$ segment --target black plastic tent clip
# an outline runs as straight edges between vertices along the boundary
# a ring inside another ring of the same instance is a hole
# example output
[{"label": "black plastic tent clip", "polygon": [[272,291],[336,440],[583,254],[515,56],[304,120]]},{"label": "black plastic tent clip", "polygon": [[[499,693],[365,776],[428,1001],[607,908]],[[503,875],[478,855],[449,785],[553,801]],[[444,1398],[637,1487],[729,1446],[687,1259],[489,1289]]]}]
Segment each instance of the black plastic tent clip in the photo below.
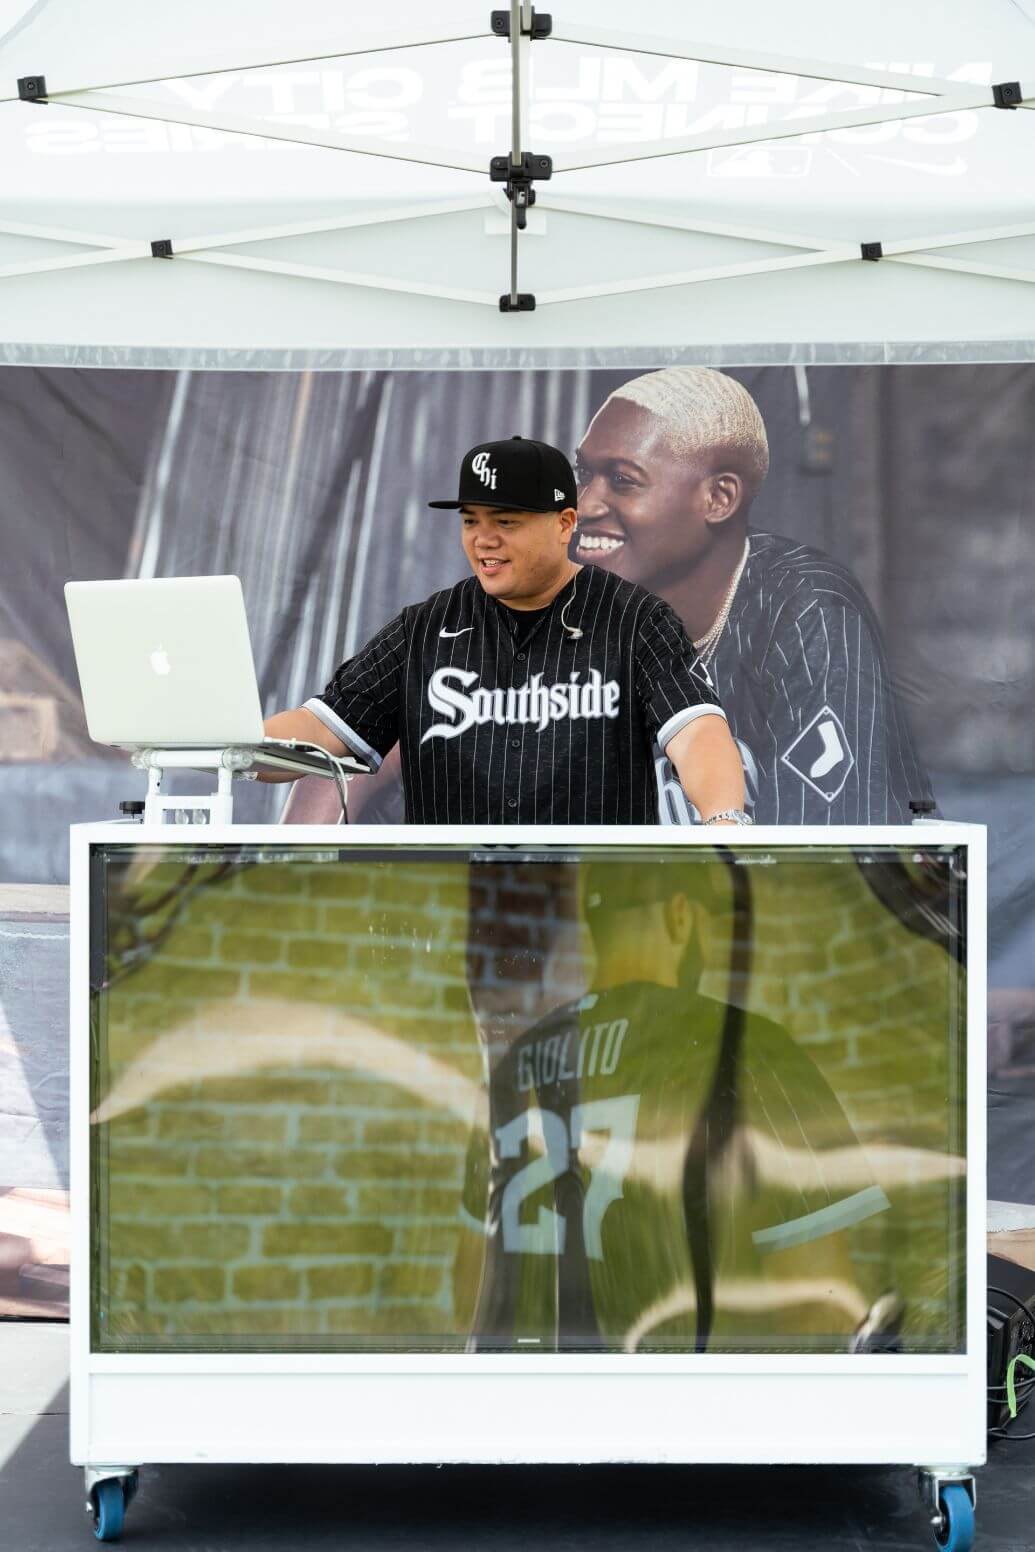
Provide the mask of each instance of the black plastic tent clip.
[{"label": "black plastic tent clip", "polygon": [[514,163],[509,155],[496,156],[491,159],[489,173],[491,182],[504,183],[507,197],[515,207],[518,230],[525,230],[527,221],[527,209],[535,203],[535,190],[533,184],[536,179],[549,180],[552,176],[552,159],[548,156],[524,151],[519,165]]},{"label": "black plastic tent clip", "polygon": [[997,83],[992,86],[993,100],[995,107],[1002,109],[1016,109],[1023,100],[1023,93],[1019,81]]},{"label": "black plastic tent clip", "polygon": [[41,74],[17,78],[18,95],[20,100],[35,103],[47,103],[48,99],[45,76]]},{"label": "black plastic tent clip", "polygon": [[[527,31],[522,26],[522,35],[528,36],[534,41],[549,37],[552,32],[552,15],[545,13],[538,13],[533,6],[531,10],[531,26]],[[511,34],[509,10],[492,10],[490,20],[490,27],[494,35],[509,39]]]}]

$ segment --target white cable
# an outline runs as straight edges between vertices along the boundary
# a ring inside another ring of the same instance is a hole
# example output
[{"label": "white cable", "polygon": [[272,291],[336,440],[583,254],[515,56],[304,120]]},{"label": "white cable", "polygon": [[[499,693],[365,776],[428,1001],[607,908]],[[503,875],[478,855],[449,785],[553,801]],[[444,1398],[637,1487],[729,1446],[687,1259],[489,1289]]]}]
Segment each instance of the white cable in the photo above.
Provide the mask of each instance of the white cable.
[{"label": "white cable", "polygon": [[567,610],[575,600],[577,587],[577,578],[578,572],[576,572],[574,580],[572,594],[562,610],[560,621],[562,628],[567,632],[569,639],[574,640],[581,639],[583,635],[581,629],[565,624],[565,615]]}]

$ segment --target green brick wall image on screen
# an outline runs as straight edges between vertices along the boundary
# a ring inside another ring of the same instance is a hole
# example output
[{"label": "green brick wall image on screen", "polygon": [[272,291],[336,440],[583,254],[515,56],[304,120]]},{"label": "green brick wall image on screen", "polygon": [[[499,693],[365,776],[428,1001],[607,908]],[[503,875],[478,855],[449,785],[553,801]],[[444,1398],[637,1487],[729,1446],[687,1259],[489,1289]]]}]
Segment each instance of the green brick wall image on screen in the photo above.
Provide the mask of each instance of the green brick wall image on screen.
[{"label": "green brick wall image on screen", "polygon": [[[593,978],[593,950],[580,913],[578,859],[472,860],[464,850],[348,852],[344,849],[115,845],[96,850],[92,867],[92,1340],[98,1351],[464,1349],[487,1257],[475,1178],[486,1153],[492,1056],[553,1006],[579,996]],[[695,907],[701,991],[720,1002],[734,1001],[781,1024],[835,1094],[890,1204],[852,1229],[849,1246],[855,1286],[867,1299],[894,1285],[906,1302],[905,1343],[916,1351],[961,1351],[963,1336],[963,972],[944,944],[905,926],[846,853],[836,867],[805,848],[749,870],[753,919],[751,969],[743,985],[730,984],[729,963],[735,924],[725,868],[701,850],[711,877],[707,907]],[[649,1247],[684,1229],[663,1191],[630,1176],[625,1210],[636,1203],[634,1246]],[[519,1213],[530,1223],[555,1201],[550,1183],[523,1196]],[[828,1346],[844,1348],[845,1332],[831,1330]]]}]

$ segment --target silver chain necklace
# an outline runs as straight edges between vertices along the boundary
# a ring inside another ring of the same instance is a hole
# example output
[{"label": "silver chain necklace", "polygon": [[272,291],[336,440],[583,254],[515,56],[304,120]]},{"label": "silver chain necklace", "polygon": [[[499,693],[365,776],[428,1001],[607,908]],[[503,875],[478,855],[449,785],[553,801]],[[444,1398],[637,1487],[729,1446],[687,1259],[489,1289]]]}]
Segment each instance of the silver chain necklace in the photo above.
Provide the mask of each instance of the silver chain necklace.
[{"label": "silver chain necklace", "polygon": [[713,655],[728,617],[736,591],[749,555],[749,539],[745,538],[744,550],[727,592],[725,599],[715,620],[704,636],[693,641],[703,667],[707,665]]}]

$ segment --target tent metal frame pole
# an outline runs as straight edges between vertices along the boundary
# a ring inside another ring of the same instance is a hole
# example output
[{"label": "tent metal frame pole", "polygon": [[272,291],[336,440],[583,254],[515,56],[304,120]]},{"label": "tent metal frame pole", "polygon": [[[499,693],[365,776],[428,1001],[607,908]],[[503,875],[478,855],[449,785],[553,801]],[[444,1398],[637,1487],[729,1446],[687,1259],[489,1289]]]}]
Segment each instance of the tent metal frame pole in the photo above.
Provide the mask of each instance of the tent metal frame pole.
[{"label": "tent metal frame pole", "polygon": [[[708,133],[674,137],[668,140],[651,142],[624,152],[609,150],[557,158],[554,171],[561,173],[687,154],[710,149],[795,138],[836,130],[986,108],[996,109],[988,87],[971,87],[942,96],[911,103],[875,104],[868,108],[788,118],[724,133]],[[1035,106],[1035,98],[1025,101]]]},{"label": "tent metal frame pole", "polygon": [[[245,228],[231,232],[176,239],[177,253],[255,241],[262,241],[427,218],[482,209],[487,211],[499,209],[496,199],[486,193],[428,204],[396,207],[388,211],[358,213],[312,220]],[[14,236],[109,247],[117,247],[134,254],[149,247],[146,242],[108,234],[81,232],[73,229],[0,219],[0,233]],[[32,267],[38,262],[46,265],[49,260],[26,261],[24,273],[34,272]],[[10,266],[12,274],[17,266]]]},{"label": "tent metal frame pole", "polygon": [[[543,201],[544,213],[551,210],[621,223],[650,225],[668,229],[714,235],[820,251],[840,251],[849,249],[857,258],[859,245],[853,238],[827,242],[821,239],[777,230],[672,216],[658,216],[645,212],[617,212],[592,202],[560,198],[552,193]],[[1035,235],[1035,218],[1028,221],[962,231],[883,241],[883,257],[894,257],[934,248],[1007,240]],[[0,231],[5,230],[5,223],[0,222]]]},{"label": "tent metal frame pole", "polygon": [[839,263],[859,261],[859,247],[855,244],[840,251],[830,249],[785,257],[712,266],[707,268],[640,277],[634,279],[541,292],[536,299],[539,307],[688,285]]},{"label": "tent metal frame pole", "polygon": [[566,24],[558,16],[549,41],[581,45],[633,54],[637,53],[778,74],[791,74],[805,78],[920,93],[950,93],[959,89],[961,83],[949,79],[840,63],[836,61],[773,54],[729,45],[628,33],[608,28]]},{"label": "tent metal frame pole", "polygon": [[334,270],[327,268],[265,258],[253,258],[236,254],[196,252],[185,256],[186,261],[273,274],[282,274],[299,278],[385,291],[390,293],[411,294],[474,304],[498,310],[498,294],[411,280],[399,280],[379,274]]},{"label": "tent metal frame pole", "polygon": [[419,151],[402,148],[398,143],[373,137],[361,140],[330,130],[316,130],[297,125],[281,126],[271,121],[220,111],[197,111],[184,104],[170,105],[89,90],[53,96],[49,99],[77,109],[185,125],[270,140],[276,140],[410,163],[484,175],[484,158],[458,150],[441,150],[425,146]]},{"label": "tent metal frame pole", "polygon": [[510,207],[509,244],[509,292],[498,300],[501,310],[519,311],[523,304],[519,291],[519,235],[527,219],[527,208],[536,198],[525,179],[527,159],[531,54],[534,12],[531,0],[509,0],[509,34],[511,69],[511,144],[509,156],[509,168],[513,182],[507,181],[507,191]]},{"label": "tent metal frame pole", "polygon": [[890,262],[932,269],[951,271],[998,279],[1035,283],[1035,272],[1027,271],[1005,265],[933,255],[929,257],[911,254],[892,254]]},{"label": "tent metal frame pole", "polygon": [[[286,261],[198,250],[174,254],[178,262],[199,263],[264,273],[289,275],[297,278],[404,294],[411,294],[498,308],[498,294],[411,280],[399,280],[379,274],[335,269]],[[0,266],[0,281],[14,276],[93,267],[100,265],[154,257],[147,243],[134,243],[92,254],[71,256],[63,259],[31,262],[15,266]]]},{"label": "tent metal frame pole", "polygon": [[813,250],[829,246],[816,237],[693,217],[683,217],[668,213],[662,215],[636,210],[619,212],[591,198],[569,197],[551,191],[543,197],[540,206],[544,213],[552,211],[604,220],[719,236]]},{"label": "tent metal frame pole", "polygon": [[[509,0],[510,8],[511,100],[511,166],[516,169],[521,167],[523,145],[522,78],[522,31],[523,21],[521,0]],[[510,288],[509,292],[511,308],[516,311],[518,304],[518,214],[516,202],[511,200],[510,211]]]},{"label": "tent metal frame pole", "polygon": [[522,85],[522,31],[523,21],[521,0],[509,0],[510,8],[511,103],[511,165],[516,168],[520,166],[522,151],[524,147]]},{"label": "tent metal frame pole", "polygon": [[[480,40],[485,36],[483,27],[476,26],[472,19],[456,31],[443,33],[440,27],[430,30],[417,27],[366,36],[361,46],[356,45],[354,33],[327,41],[318,51],[300,55],[272,55],[265,49],[236,49],[233,55],[213,64],[211,56],[196,66],[177,69],[173,77],[167,70],[157,74],[137,74],[112,81],[48,83],[48,96],[54,100],[70,93],[160,83],[173,79],[191,80],[224,73],[274,68],[279,66],[312,63],[367,54]],[[0,103],[18,100],[18,92],[0,91]]]}]

